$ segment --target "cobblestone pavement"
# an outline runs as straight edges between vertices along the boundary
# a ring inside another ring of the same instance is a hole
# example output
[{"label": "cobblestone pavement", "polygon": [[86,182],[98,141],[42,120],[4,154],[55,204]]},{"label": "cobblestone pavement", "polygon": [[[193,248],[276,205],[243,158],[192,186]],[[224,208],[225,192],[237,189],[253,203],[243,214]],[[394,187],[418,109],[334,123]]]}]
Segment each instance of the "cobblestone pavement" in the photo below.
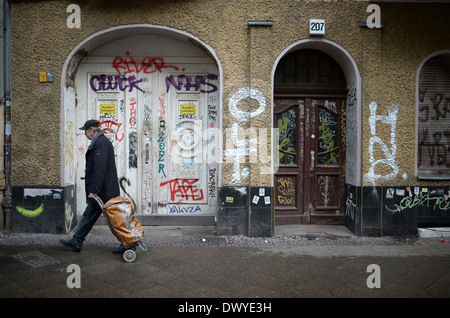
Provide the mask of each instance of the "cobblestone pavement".
[{"label": "cobblestone pavement", "polygon": [[[217,236],[215,226],[194,226],[190,227],[164,226],[144,226],[146,245],[155,246],[220,246],[265,247],[280,247],[278,248],[305,246],[364,246],[368,245],[385,246],[412,244],[418,239],[414,236],[397,238],[391,237],[359,237],[355,236],[343,226],[305,226],[298,230],[293,226],[278,226],[273,237],[249,237],[240,235],[226,236]],[[74,231],[66,235],[61,235],[37,233],[0,233],[0,245],[24,245],[59,246],[59,239],[69,239]],[[96,225],[86,239],[84,246],[117,246],[117,240],[106,225]]]}]

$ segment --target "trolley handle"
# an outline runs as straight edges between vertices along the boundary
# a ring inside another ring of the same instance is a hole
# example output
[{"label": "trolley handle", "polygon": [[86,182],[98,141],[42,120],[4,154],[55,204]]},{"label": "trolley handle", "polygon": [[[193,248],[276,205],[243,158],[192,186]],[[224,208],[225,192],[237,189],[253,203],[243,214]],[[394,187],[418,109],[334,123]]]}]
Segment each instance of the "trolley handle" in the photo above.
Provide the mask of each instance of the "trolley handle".
[{"label": "trolley handle", "polygon": [[95,196],[91,194],[90,195],[89,193],[88,198],[93,198],[99,205],[102,210],[104,206],[104,204],[100,197],[99,196]]}]

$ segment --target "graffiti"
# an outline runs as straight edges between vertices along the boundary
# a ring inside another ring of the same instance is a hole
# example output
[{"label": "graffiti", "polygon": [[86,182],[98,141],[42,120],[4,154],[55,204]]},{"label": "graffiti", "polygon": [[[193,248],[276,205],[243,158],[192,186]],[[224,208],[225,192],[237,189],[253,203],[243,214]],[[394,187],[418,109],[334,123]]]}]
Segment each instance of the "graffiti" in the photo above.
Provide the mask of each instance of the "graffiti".
[{"label": "graffiti", "polygon": [[335,151],[339,149],[338,144],[335,148],[335,139],[337,144],[337,130],[338,124],[334,115],[323,109],[319,109],[319,120],[320,124],[318,128],[319,129],[318,146],[318,158],[319,164],[323,164],[327,165],[332,164],[338,164],[337,158],[339,157],[339,152],[337,155]]},{"label": "graffiti", "polygon": [[118,89],[121,91],[126,91],[128,88],[128,92],[132,92],[134,88],[144,93],[146,92],[137,85],[148,80],[146,78],[142,78],[138,80],[134,75],[128,77],[120,76],[108,76],[103,74],[99,75],[91,76],[90,81],[90,85],[91,89],[95,92],[100,91],[105,91],[112,90],[114,91]]},{"label": "graffiti", "polygon": [[[388,115],[377,115],[376,111],[378,106],[376,102],[372,102],[369,107],[370,111],[369,123],[372,136],[369,142],[369,150],[371,167],[366,175],[367,180],[372,181],[375,186],[376,180],[389,180],[394,178],[398,172],[398,168],[395,162],[396,160],[396,154],[397,146],[395,142],[396,134],[396,123],[398,112],[398,105],[391,105],[388,109]],[[391,126],[390,140],[391,150],[390,150],[382,139],[377,136],[377,121]],[[393,171],[387,175],[375,174],[375,167],[380,164],[389,166]],[[383,153],[386,156],[382,159],[375,159],[374,154],[374,144],[379,144]]]},{"label": "graffiti", "polygon": [[323,206],[328,206],[329,201],[333,198],[335,193],[334,184],[334,180],[332,179],[328,176],[320,176],[318,179],[319,192],[322,198]]},{"label": "graffiti", "polygon": [[136,106],[137,102],[133,101],[135,102],[130,103],[131,108],[130,109],[130,118],[129,122],[131,130],[132,129],[136,129],[136,124],[137,110],[135,106]]},{"label": "graffiti", "polygon": [[129,149],[128,164],[129,168],[137,168],[137,160],[138,162],[137,155],[137,147],[138,139],[137,132],[133,131],[128,135],[129,141]]},{"label": "graffiti", "polygon": [[216,105],[213,105],[209,104],[208,107],[208,120],[209,126],[210,128],[214,128],[216,123],[217,117],[217,112]]},{"label": "graffiti", "polygon": [[277,195],[278,203],[282,205],[295,205],[295,193],[296,195],[295,182],[292,178],[281,178],[277,180],[277,185],[278,185],[277,189],[279,194]]},{"label": "graffiti", "polygon": [[295,108],[291,108],[281,114],[277,116],[277,126],[279,130],[279,147],[278,145],[279,163],[282,164],[296,164],[296,121],[297,113]]},{"label": "graffiti", "polygon": [[159,146],[158,159],[159,164],[158,173],[162,173],[165,178],[166,176],[164,169],[165,168],[164,163],[165,148],[164,137],[164,132],[159,132],[158,141],[157,141]]},{"label": "graffiti", "polygon": [[278,182],[280,184],[277,189],[279,190],[277,191],[283,195],[291,195],[295,194],[295,187],[294,182],[290,179],[285,178],[281,178],[277,180],[277,184]]},{"label": "graffiti", "polygon": [[[244,87],[235,92],[230,99],[229,104],[229,109],[234,118],[240,121],[247,122],[253,117],[260,115],[264,110],[266,106],[266,100],[263,94],[257,90],[249,87]],[[240,110],[237,106],[238,103],[247,98],[255,99],[258,103],[259,107],[256,111],[252,112],[247,112]]]},{"label": "graffiti", "polygon": [[165,134],[166,128],[165,124],[167,119],[167,108],[165,104],[164,99],[158,96],[159,114],[159,130],[157,143],[158,145],[158,174],[162,174],[161,178],[166,177],[164,160],[165,154],[165,146],[166,148],[165,139]]},{"label": "graffiti", "polygon": [[163,57],[145,57],[141,60],[135,58],[131,56],[127,50],[126,57],[122,57],[118,56],[113,60],[112,67],[116,70],[119,75],[123,75],[131,73],[140,73],[149,74],[158,72],[162,74],[162,70],[168,68],[174,69],[178,71],[179,69],[177,66],[165,64]]},{"label": "graffiti", "polygon": [[[178,203],[182,201],[187,200],[199,201],[204,199],[203,190],[201,189],[196,189],[199,179],[187,180],[189,179],[173,179],[161,183],[160,186],[162,187],[169,184],[171,202],[175,202]],[[179,198],[181,198],[177,201],[174,201]]]},{"label": "graffiti", "polygon": [[393,213],[401,212],[407,209],[419,206],[430,207],[434,210],[446,211],[450,211],[450,200],[446,200],[445,196],[432,196],[430,192],[425,192],[421,191],[413,196],[407,196],[401,199],[400,204],[393,204],[393,207],[385,206],[387,210]]},{"label": "graffiti", "polygon": [[277,198],[278,198],[278,202],[282,205],[290,205],[295,206],[295,198],[293,197],[287,197],[278,195]]},{"label": "graffiti", "polygon": [[[208,74],[206,75],[196,75],[193,80],[191,76],[182,75],[178,75],[176,81],[172,75],[167,76],[165,80],[166,86],[166,92],[169,92],[171,85],[178,91],[195,91],[204,94],[216,92],[218,90],[217,86],[207,81],[210,80],[217,80],[218,78],[216,74]],[[209,86],[210,90],[201,89],[202,85]]]},{"label": "graffiti", "polygon": [[74,216],[74,212],[71,205],[67,202],[65,202],[65,229],[67,233],[71,230]]},{"label": "graffiti", "polygon": [[331,102],[327,100],[326,99],[324,104],[325,108],[334,113],[337,113],[336,103],[335,102]]},{"label": "graffiti", "polygon": [[16,208],[17,211],[22,215],[29,218],[33,218],[38,216],[43,212],[45,207],[44,204],[42,204],[37,208],[32,210],[23,208],[23,207],[17,205]]},{"label": "graffiti", "polygon": [[[422,157],[424,152],[422,148],[425,148],[428,155],[429,166],[434,166],[435,162],[439,166],[445,165],[446,167],[450,167],[450,130],[438,131],[432,133],[432,139],[429,135],[429,128],[422,128],[419,137],[418,162],[418,167],[422,166]],[[445,144],[443,136],[447,141]]]},{"label": "graffiti", "polygon": [[216,168],[212,169],[209,169],[209,175],[208,182],[209,194],[208,192],[209,197],[215,197],[216,184],[215,180]]},{"label": "graffiti", "polygon": [[186,214],[190,214],[194,213],[201,212],[201,208],[197,205],[198,206],[182,206],[172,205],[168,205],[169,209],[169,213]]},{"label": "graffiti", "polygon": [[167,118],[166,110],[167,110],[163,99],[160,97],[158,97],[158,101],[159,107],[160,116],[161,120],[165,121]]},{"label": "graffiti", "polygon": [[[232,128],[232,138],[233,144],[238,148],[229,147],[225,150],[224,155],[228,157],[234,157],[233,164],[234,162],[234,167],[232,175],[232,183],[241,183],[241,175],[245,178],[247,178],[249,173],[248,168],[244,168],[241,172],[240,168],[241,158],[243,156],[250,156],[250,153],[256,153],[256,148],[257,138],[241,139],[238,138],[238,132],[239,126],[237,123],[233,123]],[[254,129],[249,128],[248,130],[250,135],[256,136],[256,133]],[[228,128],[227,131],[227,144],[229,139]],[[245,132],[243,135],[247,135]]]},{"label": "graffiti", "polygon": [[[440,92],[433,92],[429,98],[432,104],[432,108],[435,112],[433,117],[431,117],[431,120],[438,120],[441,118],[446,118],[447,113],[450,113],[450,97],[444,97],[444,93]],[[428,121],[430,118],[430,110],[428,104],[423,104],[419,106],[419,110],[422,116],[419,116],[419,121],[424,122]],[[425,93],[422,93],[420,97],[422,102],[424,101],[424,97]],[[444,102],[441,108],[441,102],[444,101]]]},{"label": "graffiti", "polygon": [[[37,217],[42,214],[45,210],[45,203],[49,200],[57,200],[62,199],[63,195],[61,189],[35,188],[24,188],[23,202],[24,202],[26,206],[32,206],[32,208],[25,208],[21,206],[17,205],[15,207],[16,211],[22,215],[28,218],[33,218]],[[34,208],[37,204],[38,208]]]},{"label": "graffiti", "polygon": [[418,151],[418,158],[417,163],[419,168],[430,168],[436,165],[440,168],[446,168],[450,167],[450,129],[447,128],[450,121],[447,117],[447,114],[450,114],[450,96],[445,98],[445,92],[433,92],[428,95],[427,101],[431,102],[431,106],[426,101],[426,91],[421,91],[419,95],[419,114],[418,118],[419,122]]},{"label": "graffiti", "polygon": [[65,163],[69,168],[70,178],[74,178],[74,155],[73,151],[74,147],[74,141],[73,134],[74,136],[73,127],[73,123],[71,119],[70,121],[70,111],[71,110],[67,109],[67,118],[66,122],[65,139],[65,145],[66,159]]},{"label": "graffiti", "polygon": [[345,122],[345,139],[346,143],[345,144],[346,154],[345,158],[346,162],[346,167],[347,181],[353,183],[356,181],[357,153],[356,145],[358,144],[358,122],[357,93],[356,88],[351,88],[348,93],[347,98],[347,106]]},{"label": "graffiti", "polygon": [[78,149],[78,151],[80,155],[84,155],[86,150],[84,146],[80,146]]},{"label": "graffiti", "polygon": [[343,101],[341,107],[341,144],[343,149],[345,149],[346,143],[346,116],[345,101]]},{"label": "graffiti", "polygon": [[346,206],[345,217],[348,218],[348,217],[353,221],[355,220],[355,216],[358,211],[358,209],[356,205],[353,201],[353,193],[349,192],[347,198],[346,202]]},{"label": "graffiti", "polygon": [[[266,106],[266,100],[263,94],[257,90],[244,87],[234,93],[229,102],[229,109],[234,118],[238,120],[238,121],[247,122],[253,117],[257,116],[263,112]],[[238,136],[238,131],[239,127],[238,123],[233,123],[232,128],[232,139],[233,145],[229,144],[229,135],[227,129],[227,148],[224,153],[225,156],[234,158],[233,161],[234,166],[231,183],[241,183],[241,176],[247,178],[249,174],[249,169],[245,168],[241,170],[240,165],[242,156],[250,156],[250,154],[256,154],[256,148],[257,138],[239,139]],[[253,112],[244,112],[237,107],[237,104],[241,101],[247,98],[255,99],[258,102],[259,106],[257,110]],[[257,135],[254,129],[249,128],[247,131],[249,136],[256,137]],[[260,144],[260,150],[263,145]],[[244,136],[248,134],[245,133]]]},{"label": "graffiti", "polygon": [[118,133],[122,125],[122,124],[112,120],[105,120],[107,121],[102,121],[99,125],[105,135],[112,141],[116,141],[120,142],[124,139],[124,134],[122,133],[120,137],[119,137]]}]

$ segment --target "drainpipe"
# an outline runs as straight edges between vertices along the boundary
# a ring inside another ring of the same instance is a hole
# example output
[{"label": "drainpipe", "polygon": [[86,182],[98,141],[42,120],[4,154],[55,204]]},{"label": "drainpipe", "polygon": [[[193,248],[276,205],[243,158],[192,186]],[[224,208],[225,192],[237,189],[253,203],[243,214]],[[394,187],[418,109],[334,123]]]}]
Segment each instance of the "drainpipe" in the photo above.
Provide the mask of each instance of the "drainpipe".
[{"label": "drainpipe", "polygon": [[10,96],[11,84],[10,68],[11,36],[11,0],[0,0],[0,6],[0,74],[1,78],[0,91],[0,112],[4,110],[4,116],[0,116],[0,133],[5,136],[3,141],[0,137],[0,156],[2,154],[1,149],[4,149],[4,154],[5,161],[0,160],[0,173],[5,176],[4,192],[1,195],[3,210],[3,214],[0,219],[2,221],[4,230],[8,232],[11,230],[11,217],[12,197],[11,174],[11,100]]}]

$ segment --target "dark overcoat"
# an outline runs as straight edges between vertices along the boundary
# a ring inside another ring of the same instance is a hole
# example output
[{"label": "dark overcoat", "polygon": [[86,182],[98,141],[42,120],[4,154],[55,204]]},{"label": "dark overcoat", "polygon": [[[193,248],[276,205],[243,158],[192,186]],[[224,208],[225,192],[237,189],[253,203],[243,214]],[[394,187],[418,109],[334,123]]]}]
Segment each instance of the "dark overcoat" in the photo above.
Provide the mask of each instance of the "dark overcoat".
[{"label": "dark overcoat", "polygon": [[112,198],[120,195],[117,173],[115,162],[114,149],[112,144],[106,136],[101,132],[99,132],[95,139],[91,143],[86,154],[86,170],[85,181],[86,201],[88,198],[89,193],[97,193],[104,203],[105,203]]}]

